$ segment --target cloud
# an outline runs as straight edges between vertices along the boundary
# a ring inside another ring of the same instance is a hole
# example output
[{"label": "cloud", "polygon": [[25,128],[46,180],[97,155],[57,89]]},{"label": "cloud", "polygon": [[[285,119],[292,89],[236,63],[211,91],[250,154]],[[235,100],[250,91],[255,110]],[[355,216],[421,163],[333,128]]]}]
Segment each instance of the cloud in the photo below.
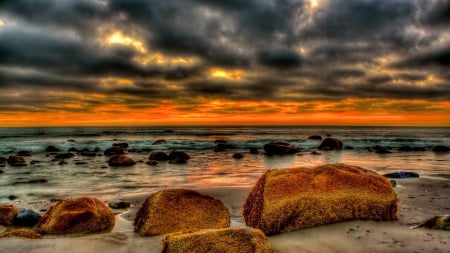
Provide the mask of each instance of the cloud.
[{"label": "cloud", "polygon": [[[68,93],[99,94],[110,103],[122,103],[131,108],[153,107],[168,101],[183,103],[184,107],[201,106],[197,101],[210,98],[233,101],[270,101],[276,103],[314,101],[338,101],[344,99],[417,99],[445,101],[449,99],[449,84],[450,34],[448,30],[450,1],[446,0],[405,1],[401,0],[325,0],[313,7],[305,0],[184,0],[132,0],[63,0],[59,1],[41,0],[7,0],[0,2],[0,73],[0,92],[7,95],[19,93],[14,100],[0,100],[0,108],[28,108],[33,103],[44,108],[53,108],[45,100],[45,94],[52,92],[52,100],[62,103]],[[36,91],[44,97],[33,101],[17,91],[27,89]],[[90,110],[103,103],[82,102]],[[107,41],[112,34],[121,34],[113,43]],[[214,75],[212,70],[221,70]]]}]

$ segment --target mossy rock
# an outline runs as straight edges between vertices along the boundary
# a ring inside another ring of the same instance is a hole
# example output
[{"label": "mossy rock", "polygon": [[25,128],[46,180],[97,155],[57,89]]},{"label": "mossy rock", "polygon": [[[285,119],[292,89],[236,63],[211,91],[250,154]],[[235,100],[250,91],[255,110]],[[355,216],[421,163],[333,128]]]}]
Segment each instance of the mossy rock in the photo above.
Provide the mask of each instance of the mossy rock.
[{"label": "mossy rock", "polygon": [[244,205],[244,216],[247,226],[258,228],[270,235],[321,225],[354,220],[363,220],[390,221],[396,219],[397,205],[397,197],[389,181],[377,173],[354,166],[339,164],[330,164],[311,168],[299,168],[275,170],[269,170],[260,178],[249,195]]},{"label": "mossy rock", "polygon": [[165,234],[186,231],[205,229],[216,229],[229,227],[230,223],[230,216],[228,208],[220,201],[209,196],[203,195],[195,191],[184,189],[165,189],[152,194],[148,197],[137,213],[134,222],[134,227],[135,231],[144,236],[148,236]]},{"label": "mossy rock", "polygon": [[93,198],[84,197],[76,199],[62,200],[50,207],[48,211],[42,216],[35,228],[38,233],[47,234],[61,234],[84,233],[98,232],[112,229],[115,223],[115,218],[112,212],[104,203],[97,199]]},{"label": "mossy rock", "polygon": [[193,252],[200,253],[234,253],[238,252],[243,253],[272,253],[270,245],[265,235],[260,229],[248,228],[230,228],[224,229],[202,230],[192,233],[179,233],[167,235],[163,241],[162,253],[189,253]]}]

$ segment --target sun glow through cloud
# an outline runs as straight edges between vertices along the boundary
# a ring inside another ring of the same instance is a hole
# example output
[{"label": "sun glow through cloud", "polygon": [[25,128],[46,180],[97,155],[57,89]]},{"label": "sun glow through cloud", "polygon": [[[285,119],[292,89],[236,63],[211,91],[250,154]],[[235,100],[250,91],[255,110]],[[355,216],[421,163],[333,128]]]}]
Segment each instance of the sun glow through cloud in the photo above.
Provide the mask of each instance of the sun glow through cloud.
[{"label": "sun glow through cloud", "polygon": [[240,70],[227,70],[219,68],[211,68],[209,72],[211,77],[216,78],[220,78],[234,80],[239,80],[242,78],[243,74],[244,73]]},{"label": "sun glow through cloud", "polygon": [[122,31],[116,31],[106,37],[105,42],[109,45],[111,45],[118,44],[132,47],[134,48],[138,51],[142,53],[146,53],[148,51],[147,50],[142,42],[136,38],[134,38],[130,36],[125,35]]}]

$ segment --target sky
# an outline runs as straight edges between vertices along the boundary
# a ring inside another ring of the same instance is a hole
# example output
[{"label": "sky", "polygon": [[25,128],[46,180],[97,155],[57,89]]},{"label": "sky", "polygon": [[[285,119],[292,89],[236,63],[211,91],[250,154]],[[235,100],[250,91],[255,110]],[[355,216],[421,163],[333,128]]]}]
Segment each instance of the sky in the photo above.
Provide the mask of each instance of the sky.
[{"label": "sky", "polygon": [[231,124],[372,125],[450,126],[450,0],[163,0],[1,0],[0,5],[0,126],[77,126],[110,125],[224,125]]}]

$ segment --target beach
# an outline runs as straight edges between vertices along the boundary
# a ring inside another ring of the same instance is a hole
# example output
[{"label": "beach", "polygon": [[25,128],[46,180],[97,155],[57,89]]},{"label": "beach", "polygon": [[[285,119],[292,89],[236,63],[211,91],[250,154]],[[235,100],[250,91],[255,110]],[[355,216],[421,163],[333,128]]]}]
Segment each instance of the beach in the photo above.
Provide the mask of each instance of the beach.
[{"label": "beach", "polygon": [[[423,228],[413,228],[425,219],[437,215],[450,213],[450,175],[426,175],[419,178],[409,179],[398,179],[395,189],[399,200],[398,220],[390,222],[362,221],[353,221],[315,227],[268,237],[274,253],[289,252],[388,252],[450,252],[450,233],[446,231]],[[136,211],[149,194],[141,194],[137,195],[122,196],[122,199],[131,202],[132,206],[129,210],[116,214],[116,224],[113,230],[109,233],[78,236],[45,236],[39,240],[34,240],[18,238],[9,238],[1,239],[0,248],[2,252],[28,252],[32,253],[49,252],[80,252],[93,253],[101,250],[102,252],[123,253],[159,252],[163,236],[143,237],[133,232],[132,222]],[[199,188],[195,190],[223,201],[230,211],[231,215],[231,227],[240,227],[245,226],[242,215],[242,209],[243,203],[251,189],[250,187],[220,187],[216,188]]]}]

